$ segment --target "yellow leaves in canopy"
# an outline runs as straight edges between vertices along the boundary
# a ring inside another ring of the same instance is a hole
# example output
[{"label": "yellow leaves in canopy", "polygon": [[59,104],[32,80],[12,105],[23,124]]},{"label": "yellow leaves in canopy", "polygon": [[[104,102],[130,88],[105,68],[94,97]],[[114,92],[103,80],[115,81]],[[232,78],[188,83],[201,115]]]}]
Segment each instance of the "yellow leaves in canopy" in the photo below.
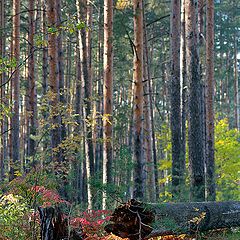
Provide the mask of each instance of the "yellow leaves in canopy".
[{"label": "yellow leaves in canopy", "polygon": [[122,10],[130,6],[131,4],[131,0],[117,0],[116,7],[118,10]]}]

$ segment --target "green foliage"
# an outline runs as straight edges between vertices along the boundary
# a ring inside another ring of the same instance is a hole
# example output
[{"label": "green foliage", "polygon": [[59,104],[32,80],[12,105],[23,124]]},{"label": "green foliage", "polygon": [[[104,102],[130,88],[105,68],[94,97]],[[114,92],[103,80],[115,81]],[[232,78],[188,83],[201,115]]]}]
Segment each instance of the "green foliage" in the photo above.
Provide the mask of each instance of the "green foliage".
[{"label": "green foliage", "polygon": [[17,65],[16,59],[14,58],[5,57],[1,58],[0,56],[0,74],[8,71],[12,68],[15,68]]},{"label": "green foliage", "polygon": [[239,190],[240,176],[240,163],[239,159],[240,155],[240,133],[235,129],[229,129],[229,124],[227,118],[219,121],[216,125],[215,134],[215,146],[216,152],[215,150],[216,171],[217,179],[216,177],[217,185],[217,200],[240,200]]},{"label": "green foliage", "polygon": [[160,178],[159,182],[162,187],[160,194],[160,199],[158,199],[162,202],[167,202],[172,200],[171,187],[171,180],[172,162],[171,147],[172,149],[171,140],[171,132],[169,126],[166,124],[162,124],[160,131],[156,133],[156,137],[158,141],[159,145],[158,147],[160,150],[160,154],[159,159],[160,157],[159,170],[161,171],[162,175],[161,180]]},{"label": "green foliage", "polygon": [[35,38],[35,45],[39,47],[41,46],[46,47],[47,47],[47,43],[48,44],[46,39],[43,39],[45,38],[41,35],[36,35]]},{"label": "green foliage", "polygon": [[2,102],[0,104],[0,120],[2,120],[7,117],[11,117],[12,116],[11,107],[11,106]]},{"label": "green foliage", "polygon": [[9,194],[8,195],[4,195],[0,200],[0,239],[5,238],[13,240],[23,240],[27,239],[26,227],[28,227],[28,223],[26,218],[23,217],[25,216],[27,209],[28,209],[27,204],[23,197],[17,195]]}]

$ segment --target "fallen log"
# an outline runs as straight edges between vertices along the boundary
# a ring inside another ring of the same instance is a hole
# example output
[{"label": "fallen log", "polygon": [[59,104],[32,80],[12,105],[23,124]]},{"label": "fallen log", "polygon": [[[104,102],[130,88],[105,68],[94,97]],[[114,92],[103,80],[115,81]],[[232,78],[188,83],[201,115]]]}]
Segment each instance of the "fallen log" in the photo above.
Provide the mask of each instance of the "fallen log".
[{"label": "fallen log", "polygon": [[146,204],[133,199],[116,208],[110,219],[113,223],[106,225],[105,229],[108,233],[112,233],[123,238],[128,238],[131,240],[148,239],[152,237],[175,234],[188,233],[192,234],[197,232],[202,231],[240,226],[240,202],[229,201],[227,202],[212,202],[176,203]]}]

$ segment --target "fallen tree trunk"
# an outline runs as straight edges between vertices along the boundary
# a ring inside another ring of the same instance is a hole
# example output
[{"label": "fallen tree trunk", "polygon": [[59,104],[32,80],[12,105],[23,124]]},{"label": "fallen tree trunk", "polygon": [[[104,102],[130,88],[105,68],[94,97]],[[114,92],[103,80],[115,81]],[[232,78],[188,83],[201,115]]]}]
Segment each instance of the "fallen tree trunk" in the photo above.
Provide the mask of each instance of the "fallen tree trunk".
[{"label": "fallen tree trunk", "polygon": [[153,237],[173,234],[188,233],[195,233],[199,231],[204,231],[208,230],[233,227],[240,226],[240,202],[229,201],[227,202],[210,202],[188,203],[174,203],[148,204],[142,203],[132,199],[127,203],[116,208],[111,218],[112,224],[108,224],[105,228],[106,232],[111,232],[118,236],[132,240],[147,239]]}]

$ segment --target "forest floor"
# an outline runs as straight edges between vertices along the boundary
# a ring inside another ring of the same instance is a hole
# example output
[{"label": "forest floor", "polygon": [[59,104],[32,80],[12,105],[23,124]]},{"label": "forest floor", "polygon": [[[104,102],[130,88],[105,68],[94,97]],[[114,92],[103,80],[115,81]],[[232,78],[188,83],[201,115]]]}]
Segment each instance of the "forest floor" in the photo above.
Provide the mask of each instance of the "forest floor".
[{"label": "forest floor", "polygon": [[[184,234],[178,236],[174,236],[172,235],[159,237],[148,239],[151,240],[240,240],[240,229],[232,231],[226,230],[222,231],[215,231],[209,232],[206,234],[198,234],[198,236],[193,236],[191,237]],[[106,240],[129,240],[126,238],[121,238],[114,235],[110,235],[103,239]]]}]

